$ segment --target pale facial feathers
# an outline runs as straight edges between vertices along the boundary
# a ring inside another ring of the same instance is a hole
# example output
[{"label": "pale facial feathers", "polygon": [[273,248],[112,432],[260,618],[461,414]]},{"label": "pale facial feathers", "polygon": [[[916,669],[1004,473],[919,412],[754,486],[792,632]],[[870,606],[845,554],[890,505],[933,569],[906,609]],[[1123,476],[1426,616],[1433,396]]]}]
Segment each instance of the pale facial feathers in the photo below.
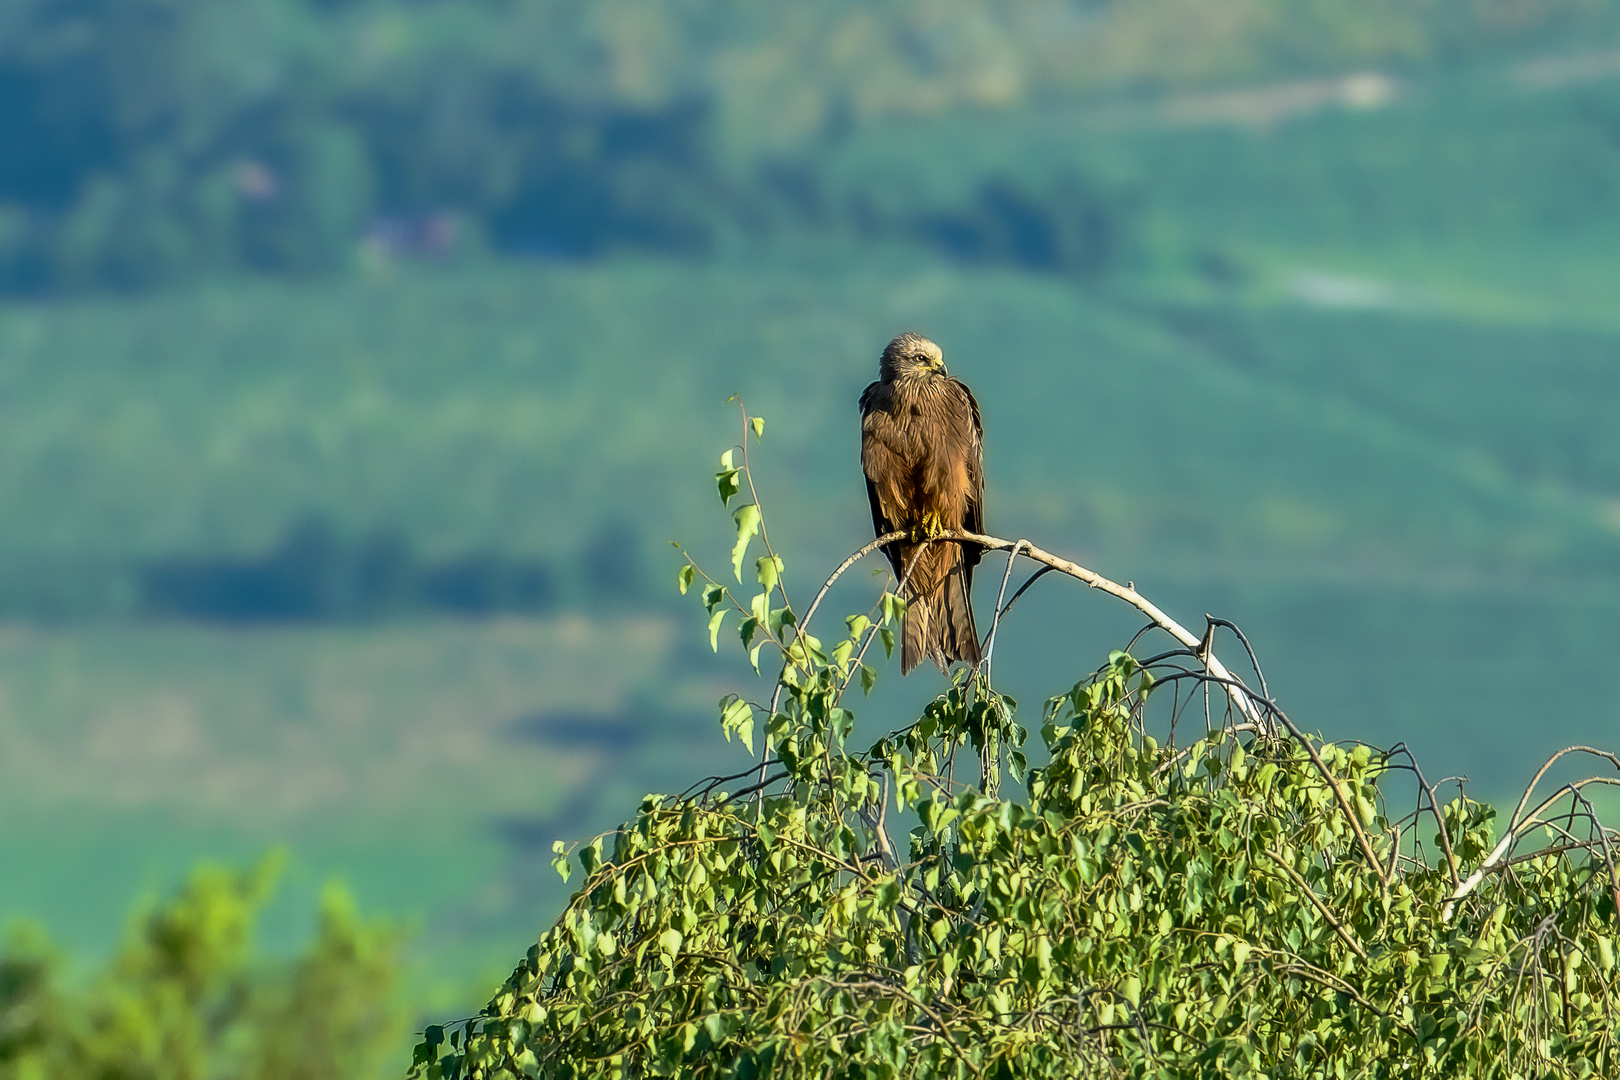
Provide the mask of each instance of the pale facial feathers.
[{"label": "pale facial feathers", "polygon": [[934,374],[946,375],[942,351],[934,342],[918,334],[907,332],[893,339],[885,348],[880,361],[880,378],[884,381]]}]

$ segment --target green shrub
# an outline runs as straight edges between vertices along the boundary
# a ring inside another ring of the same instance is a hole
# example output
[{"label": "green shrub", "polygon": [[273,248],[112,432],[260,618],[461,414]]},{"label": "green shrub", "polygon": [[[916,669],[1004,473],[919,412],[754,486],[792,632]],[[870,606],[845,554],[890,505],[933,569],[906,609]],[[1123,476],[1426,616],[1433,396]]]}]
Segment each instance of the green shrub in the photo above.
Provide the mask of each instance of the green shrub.
[{"label": "green shrub", "polygon": [[18,930],[0,960],[0,1080],[358,1080],[379,1075],[385,1056],[397,1046],[403,1019],[394,993],[396,930],[360,919],[348,894],[334,885],[323,894],[316,935],[305,952],[287,965],[252,963],[250,948],[256,918],[274,876],[274,859],[246,872],[202,866],[171,901],[135,920],[129,940],[108,968],[83,985],[63,985],[59,963],[38,933]]}]

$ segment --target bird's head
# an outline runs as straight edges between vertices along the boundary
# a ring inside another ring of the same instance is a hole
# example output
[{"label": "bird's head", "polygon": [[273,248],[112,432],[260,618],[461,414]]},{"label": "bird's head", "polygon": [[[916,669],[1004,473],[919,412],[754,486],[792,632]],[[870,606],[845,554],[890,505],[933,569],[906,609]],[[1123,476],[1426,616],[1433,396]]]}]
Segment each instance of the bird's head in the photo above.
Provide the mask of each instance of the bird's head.
[{"label": "bird's head", "polygon": [[940,347],[932,341],[920,335],[908,332],[896,337],[886,347],[880,360],[880,378],[885,381],[933,376],[945,376],[947,372]]}]

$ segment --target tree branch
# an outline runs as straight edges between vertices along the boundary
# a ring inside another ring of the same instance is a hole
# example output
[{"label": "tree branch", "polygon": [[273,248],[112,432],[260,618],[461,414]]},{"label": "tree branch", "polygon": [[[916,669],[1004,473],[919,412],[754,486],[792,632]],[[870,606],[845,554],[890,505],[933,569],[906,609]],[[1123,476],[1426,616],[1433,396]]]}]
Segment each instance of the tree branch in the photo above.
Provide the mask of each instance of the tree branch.
[{"label": "tree branch", "polygon": [[1312,904],[1346,943],[1364,962],[1368,962],[1368,955],[1363,947],[1332,913],[1300,874],[1280,856],[1269,849],[1265,849],[1265,854],[1278,866],[1282,869],[1295,885]]},{"label": "tree branch", "polygon": [[[1454,892],[1442,914],[1442,921],[1449,921],[1457,903],[1471,893],[1498,862],[1507,856],[1522,834],[1538,823],[1539,813],[1563,794],[1564,789],[1547,800],[1526,818],[1520,819],[1535,789],[1554,763],[1570,753],[1584,753],[1604,759],[1620,768],[1620,758],[1614,754],[1583,745],[1564,748],[1550,757],[1529,783],[1510,820],[1506,833],[1484,861]],[[1571,786],[1577,791],[1588,782],[1620,783],[1608,778],[1589,778]],[[1620,903],[1620,884],[1616,884],[1616,900]]]},{"label": "tree branch", "polygon": [[[1017,549],[1018,554],[1075,578],[1130,605],[1148,617],[1154,624],[1191,649],[1198,649],[1203,642],[1130,586],[1122,586],[1080,565],[1051,554],[1023,540],[1014,541],[958,530],[948,530],[939,534],[933,541],[957,541],[977,544],[989,550]],[[1228,686],[1241,688],[1233,695],[1234,703],[1247,720],[1270,732],[1274,726],[1256,705],[1256,697],[1212,654],[1200,657],[1209,673]]]}]

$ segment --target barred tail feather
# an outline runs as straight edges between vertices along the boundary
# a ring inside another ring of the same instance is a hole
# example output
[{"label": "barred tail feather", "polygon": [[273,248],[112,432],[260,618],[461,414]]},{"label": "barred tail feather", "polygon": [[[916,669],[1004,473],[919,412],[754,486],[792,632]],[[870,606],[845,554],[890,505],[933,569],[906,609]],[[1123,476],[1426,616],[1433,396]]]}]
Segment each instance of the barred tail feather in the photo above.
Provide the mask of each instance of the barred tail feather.
[{"label": "barred tail feather", "polygon": [[944,591],[944,617],[939,620],[943,661],[940,665],[944,670],[950,661],[955,660],[975,666],[982,660],[967,582],[966,570],[959,556],[956,565],[945,582]]},{"label": "barred tail feather", "polygon": [[902,628],[902,674],[909,674],[923,659],[931,654],[928,644],[931,635],[932,613],[928,601],[920,598],[913,598],[907,608]]},{"label": "barred tail feather", "polygon": [[907,674],[925,659],[930,659],[945,673],[954,660],[976,665],[980,660],[980,650],[970,600],[966,570],[959,551],[954,545],[947,548],[947,569],[929,594],[919,596],[912,592],[902,628],[902,674]]}]

